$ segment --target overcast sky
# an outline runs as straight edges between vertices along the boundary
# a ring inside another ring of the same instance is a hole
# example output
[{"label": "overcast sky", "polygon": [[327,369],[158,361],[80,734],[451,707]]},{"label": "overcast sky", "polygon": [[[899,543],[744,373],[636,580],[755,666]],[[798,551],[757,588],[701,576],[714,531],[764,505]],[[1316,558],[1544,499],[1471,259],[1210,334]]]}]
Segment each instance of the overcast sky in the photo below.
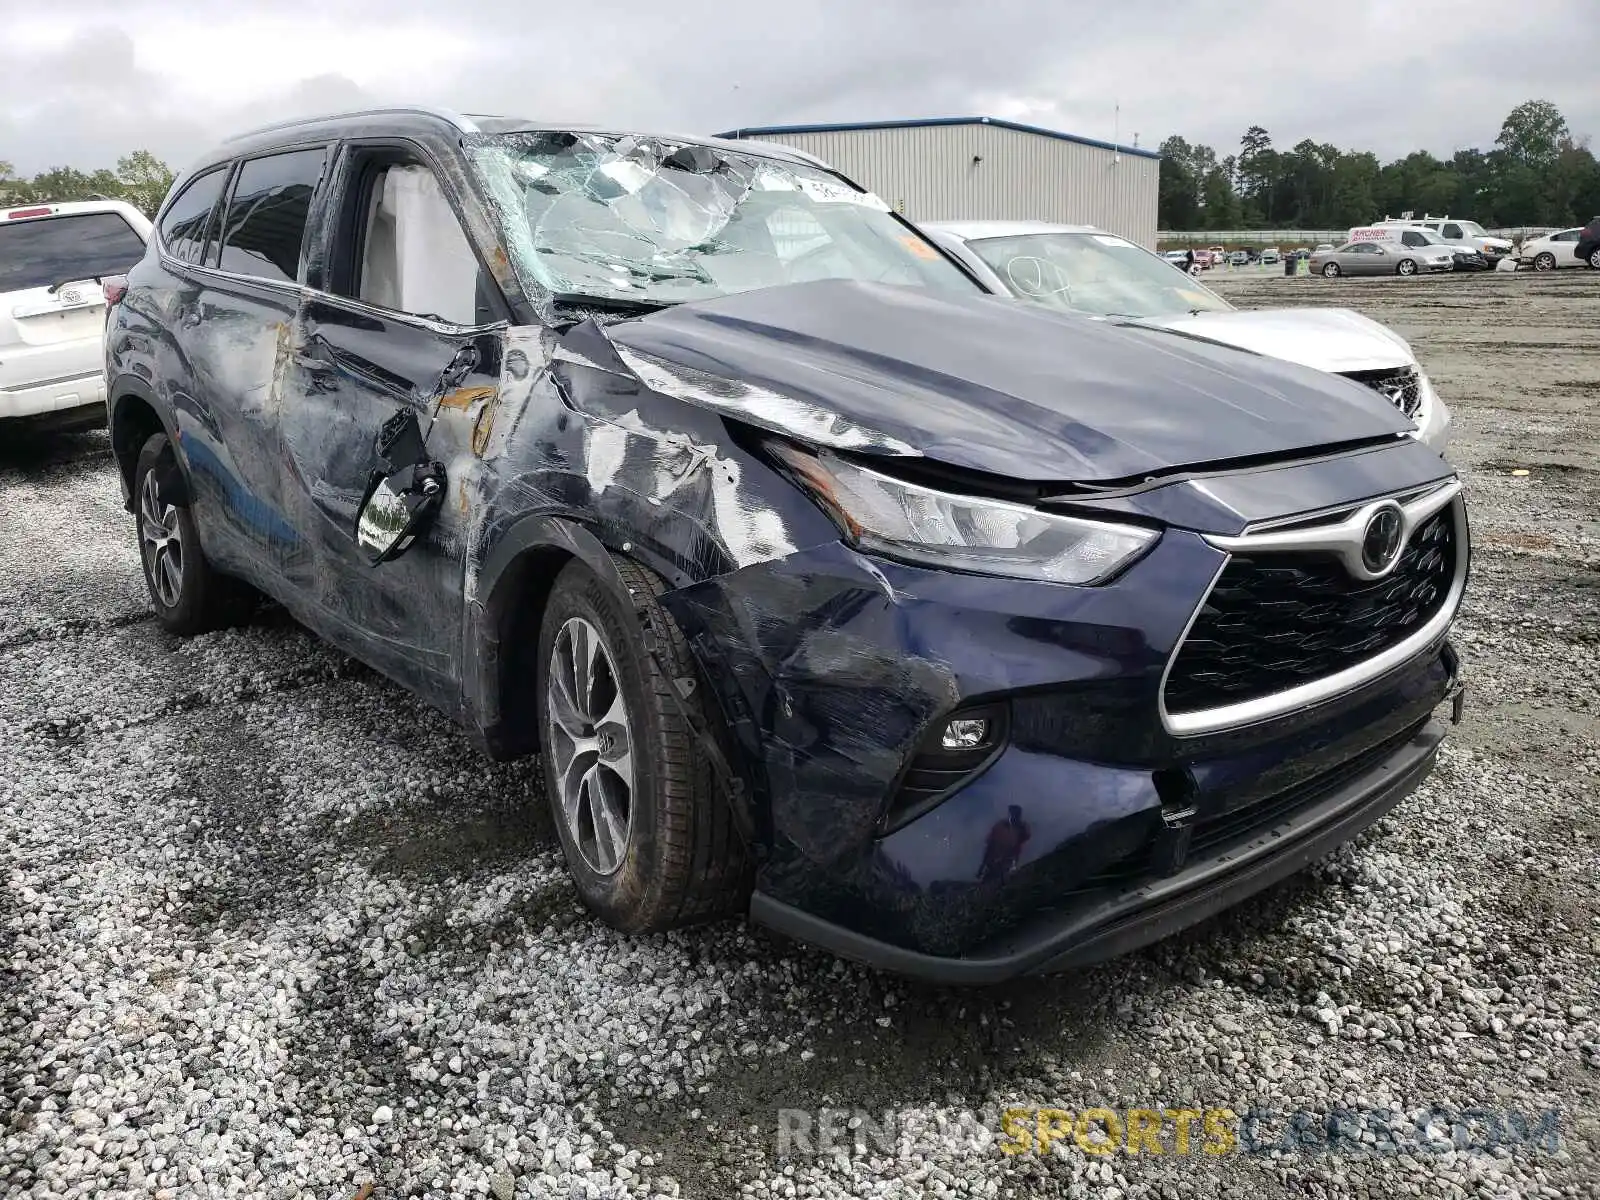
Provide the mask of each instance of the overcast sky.
[{"label": "overcast sky", "polygon": [[1577,134],[1600,134],[1600,29],[1592,0],[1405,0],[1347,0],[1314,8],[1302,0],[1070,3],[1048,0],[828,0],[783,4],[696,0],[604,0],[559,4],[506,0],[78,0],[62,4],[0,0],[0,156],[28,175],[53,165],[108,166],[130,149],[149,148],[178,168],[219,135],[284,117],[375,103],[405,102],[669,131],[714,132],[736,126],[962,115],[1000,116],[1109,140],[1116,133],[1152,148],[1172,132],[1230,153],[1248,124],[1263,124],[1283,149],[1306,137],[1394,157],[1420,146],[1446,156],[1461,146],[1490,147],[1508,110],[1530,97],[1554,101]]}]

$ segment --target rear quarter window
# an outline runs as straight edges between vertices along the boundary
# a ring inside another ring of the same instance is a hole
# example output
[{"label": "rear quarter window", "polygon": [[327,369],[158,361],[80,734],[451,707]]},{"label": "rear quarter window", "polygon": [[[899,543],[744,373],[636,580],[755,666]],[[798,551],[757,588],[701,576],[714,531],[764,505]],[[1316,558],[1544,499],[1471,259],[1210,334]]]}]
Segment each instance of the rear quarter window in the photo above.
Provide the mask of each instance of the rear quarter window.
[{"label": "rear quarter window", "polygon": [[0,292],[16,291],[100,276],[126,273],[145,253],[145,243],[139,234],[116,212],[83,213],[0,222]]},{"label": "rear quarter window", "polygon": [[159,228],[161,240],[168,253],[185,262],[198,263],[203,260],[208,224],[227,179],[228,167],[223,166],[197,176],[187,184],[163,214]]}]

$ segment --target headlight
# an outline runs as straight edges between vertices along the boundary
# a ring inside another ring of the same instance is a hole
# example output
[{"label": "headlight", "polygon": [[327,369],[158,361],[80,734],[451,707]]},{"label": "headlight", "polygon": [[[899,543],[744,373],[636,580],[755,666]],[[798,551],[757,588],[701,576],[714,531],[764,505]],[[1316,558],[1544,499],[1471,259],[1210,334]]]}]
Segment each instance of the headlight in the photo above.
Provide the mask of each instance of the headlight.
[{"label": "headlight", "polygon": [[1150,548],[1160,535],[1152,530],[1049,513],[1022,504],[953,494],[898,480],[824,452],[813,454],[776,441],[767,443],[772,452],[794,471],[856,546],[907,562],[963,571],[1078,585],[1101,584]]}]

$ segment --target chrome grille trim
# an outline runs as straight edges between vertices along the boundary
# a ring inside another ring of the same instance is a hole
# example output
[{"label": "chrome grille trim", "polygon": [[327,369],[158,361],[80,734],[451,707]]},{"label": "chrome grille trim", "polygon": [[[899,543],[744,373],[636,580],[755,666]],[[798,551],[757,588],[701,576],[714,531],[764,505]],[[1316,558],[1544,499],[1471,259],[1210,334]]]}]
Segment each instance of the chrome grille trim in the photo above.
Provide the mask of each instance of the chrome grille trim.
[{"label": "chrome grille trim", "polygon": [[1459,479],[1453,481],[1401,506],[1407,518],[1404,534],[1406,543],[1416,526],[1448,505],[1453,505],[1453,531],[1456,542],[1455,567],[1448,593],[1436,614],[1408,638],[1342,671],[1278,692],[1229,705],[1180,713],[1169,712],[1166,701],[1167,681],[1182,648],[1234,552],[1329,550],[1329,529],[1348,529],[1358,518],[1364,527],[1367,512],[1384,501],[1379,498],[1361,505],[1354,516],[1336,524],[1287,529],[1261,528],[1233,537],[1205,536],[1206,542],[1231,553],[1217,568],[1168,657],[1160,679],[1158,706],[1164,728],[1175,737],[1195,737],[1253,725],[1323,703],[1368,684],[1434,646],[1448,633],[1464,595],[1470,561],[1469,529]]}]

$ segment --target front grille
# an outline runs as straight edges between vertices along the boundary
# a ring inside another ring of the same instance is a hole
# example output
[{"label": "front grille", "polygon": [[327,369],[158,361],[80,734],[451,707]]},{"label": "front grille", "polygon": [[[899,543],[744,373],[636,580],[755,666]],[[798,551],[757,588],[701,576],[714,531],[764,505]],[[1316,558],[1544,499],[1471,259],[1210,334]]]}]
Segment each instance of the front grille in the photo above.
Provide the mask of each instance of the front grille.
[{"label": "front grille", "polygon": [[1168,712],[1189,713],[1252,700],[1327,677],[1398,644],[1432,618],[1446,601],[1456,569],[1457,547],[1453,511],[1457,500],[1423,522],[1413,532],[1399,562],[1389,575],[1376,581],[1357,580],[1332,556],[1303,551],[1238,554],[1230,559],[1205,602],[1173,662],[1164,689]]},{"label": "front grille", "polygon": [[1414,367],[1406,367],[1346,372],[1344,377],[1367,386],[1380,393],[1408,417],[1415,419],[1420,413],[1422,401],[1420,380]]}]

